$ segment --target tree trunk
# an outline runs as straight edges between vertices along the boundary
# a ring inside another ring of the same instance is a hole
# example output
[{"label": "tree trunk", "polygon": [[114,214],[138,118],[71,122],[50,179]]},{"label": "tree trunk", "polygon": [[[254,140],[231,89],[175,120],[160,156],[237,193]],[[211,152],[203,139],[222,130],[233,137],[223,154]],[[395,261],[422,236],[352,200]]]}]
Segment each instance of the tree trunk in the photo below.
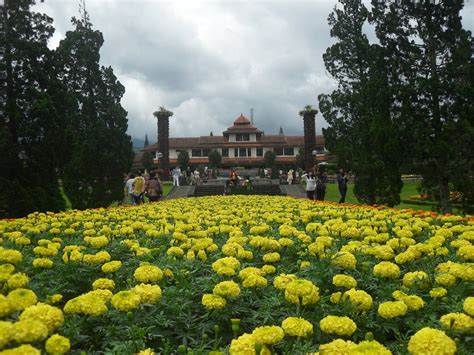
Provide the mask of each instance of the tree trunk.
[{"label": "tree trunk", "polygon": [[438,177],[439,192],[440,204],[441,212],[444,213],[452,213],[452,207],[450,199],[449,184],[449,179],[441,174],[439,174]]}]

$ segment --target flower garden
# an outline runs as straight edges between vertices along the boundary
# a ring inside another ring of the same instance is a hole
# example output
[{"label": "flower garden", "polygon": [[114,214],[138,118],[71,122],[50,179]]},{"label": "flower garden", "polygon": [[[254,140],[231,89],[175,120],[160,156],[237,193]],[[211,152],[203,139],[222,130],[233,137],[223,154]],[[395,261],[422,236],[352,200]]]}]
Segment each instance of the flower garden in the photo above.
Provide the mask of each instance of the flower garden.
[{"label": "flower garden", "polygon": [[20,354],[81,352],[130,354],[134,353],[251,354],[289,353],[356,354],[473,354],[474,343],[474,219],[437,215],[431,212],[342,205],[281,197],[243,196],[222,196],[168,201],[139,206],[57,213],[34,213],[25,218],[0,222],[0,354]]}]

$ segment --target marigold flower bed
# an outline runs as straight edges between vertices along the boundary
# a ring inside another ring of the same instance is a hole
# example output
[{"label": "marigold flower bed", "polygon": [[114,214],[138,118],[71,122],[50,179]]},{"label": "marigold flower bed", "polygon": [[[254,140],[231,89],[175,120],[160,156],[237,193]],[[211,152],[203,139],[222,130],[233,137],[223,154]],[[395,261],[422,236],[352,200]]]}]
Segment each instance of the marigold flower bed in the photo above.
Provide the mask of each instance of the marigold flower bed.
[{"label": "marigold flower bed", "polygon": [[209,352],[239,354],[301,353],[340,354],[470,354],[474,348],[474,219],[423,212],[341,205],[281,197],[249,196],[228,196],[173,200],[140,206],[30,215],[26,218],[0,222],[0,354],[65,353],[69,351],[104,352],[125,354],[176,353],[205,354]]}]

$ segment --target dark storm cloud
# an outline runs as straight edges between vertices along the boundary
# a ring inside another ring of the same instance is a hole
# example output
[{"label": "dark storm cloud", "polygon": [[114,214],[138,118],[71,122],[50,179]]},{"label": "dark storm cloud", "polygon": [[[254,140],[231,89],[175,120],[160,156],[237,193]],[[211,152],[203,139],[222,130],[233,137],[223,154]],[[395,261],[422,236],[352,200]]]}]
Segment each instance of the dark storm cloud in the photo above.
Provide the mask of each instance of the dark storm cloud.
[{"label": "dark storm cloud", "polygon": [[[105,42],[101,52],[101,64],[111,65],[127,91],[122,102],[129,115],[129,134],[142,138],[147,132],[153,141],[156,136],[156,123],[152,113],[162,104],[174,112],[171,124],[171,135],[176,136],[192,136],[212,133],[219,134],[242,112],[250,117],[250,108],[255,108],[255,124],[268,134],[276,134],[281,125],[286,134],[302,134],[302,121],[297,112],[307,104],[317,105],[317,96],[334,88],[335,84],[325,71],[322,54],[333,41],[330,37],[327,18],[335,4],[335,0],[293,1],[271,0],[240,1],[128,0],[85,0],[93,26],[103,32]],[[54,48],[67,31],[72,29],[70,18],[78,15],[78,0],[46,0],[35,8],[54,18],[57,32],[50,43]],[[467,3],[464,13],[466,27],[472,29],[473,4]],[[319,113],[317,119],[317,132],[326,124]]]}]

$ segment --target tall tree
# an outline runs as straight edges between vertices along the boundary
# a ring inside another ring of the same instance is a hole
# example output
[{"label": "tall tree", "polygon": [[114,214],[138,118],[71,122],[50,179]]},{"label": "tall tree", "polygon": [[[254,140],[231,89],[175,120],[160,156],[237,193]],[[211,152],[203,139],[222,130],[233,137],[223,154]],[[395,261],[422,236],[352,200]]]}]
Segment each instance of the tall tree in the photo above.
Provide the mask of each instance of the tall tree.
[{"label": "tall tree", "polygon": [[177,163],[179,167],[180,167],[182,171],[186,170],[189,165],[189,161],[190,159],[188,151],[185,149],[183,149],[178,152]]},{"label": "tall tree", "polygon": [[127,126],[127,113],[120,104],[125,90],[115,75],[112,68],[99,65],[100,56],[99,52],[104,40],[101,32],[93,28],[83,2],[80,19],[75,18],[71,19],[75,29],[66,33],[65,39],[61,41],[56,53],[61,69],[60,78],[67,87],[69,95],[73,98],[74,111],[71,115],[70,125],[75,133],[71,142],[73,154],[64,170],[64,187],[74,208],[83,208],[107,206],[113,201],[121,199],[123,188],[123,175],[130,167],[133,156],[131,138],[126,134]]},{"label": "tall tree", "polygon": [[0,54],[0,91],[0,163],[1,168],[0,181],[0,217],[18,217],[33,211],[57,211],[64,208],[65,204],[60,192],[58,182],[58,168],[61,158],[64,123],[55,104],[55,99],[61,96],[61,87],[55,79],[54,63],[52,53],[47,47],[47,42],[53,33],[52,19],[43,14],[32,12],[33,0],[5,0],[1,10],[0,46],[2,50]]},{"label": "tall tree", "polygon": [[149,146],[148,134],[147,136],[147,134],[145,135],[144,148],[145,148]]},{"label": "tall tree", "polygon": [[369,11],[360,0],[340,0],[329,17],[330,33],[338,41],[328,49],[323,56],[327,71],[337,80],[338,88],[330,94],[319,95],[320,110],[330,126],[323,131],[328,149],[336,154],[340,166],[353,171],[355,178],[354,193],[359,200],[369,204],[385,204],[393,206],[399,203],[402,184],[400,171],[401,163],[400,149],[401,145],[398,139],[396,125],[390,114],[390,88],[387,81],[387,68],[384,59],[384,49],[378,45],[370,44],[362,28],[368,21]]},{"label": "tall tree", "polygon": [[474,141],[473,75],[472,48],[473,39],[470,32],[463,29],[460,13],[465,3],[461,0],[447,0],[435,2],[425,1],[405,1],[388,3],[373,1],[374,21],[379,42],[387,49],[386,58],[391,68],[390,82],[396,104],[393,113],[404,126],[403,135],[415,144],[410,145],[410,151],[405,154],[414,170],[423,175],[423,184],[436,190],[442,212],[451,212],[450,191],[455,186],[473,205],[473,188],[474,154],[472,148]]}]

